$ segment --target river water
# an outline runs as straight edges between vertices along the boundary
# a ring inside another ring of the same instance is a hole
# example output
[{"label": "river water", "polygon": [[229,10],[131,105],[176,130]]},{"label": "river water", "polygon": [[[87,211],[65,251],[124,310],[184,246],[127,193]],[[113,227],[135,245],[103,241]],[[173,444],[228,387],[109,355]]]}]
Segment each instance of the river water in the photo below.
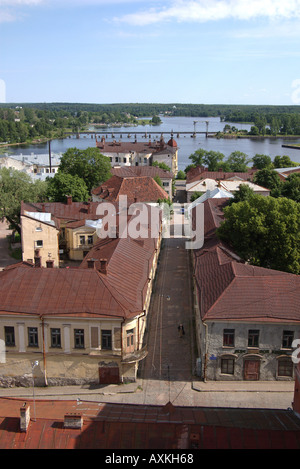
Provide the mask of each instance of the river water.
[{"label": "river water", "polygon": [[[222,131],[226,124],[242,129],[250,130],[251,125],[247,124],[221,122],[219,118],[167,117],[161,116],[162,123],[157,126],[144,125],[146,126],[124,127],[117,128],[108,127],[104,129],[97,128],[98,134],[103,131],[108,141],[113,139],[112,132],[122,132],[122,139],[119,134],[115,134],[115,139],[125,141],[134,141],[135,132],[147,132],[147,140],[150,133],[152,141],[160,138],[162,132],[167,143],[172,131],[179,148],[178,155],[178,168],[184,170],[187,165],[191,163],[189,156],[199,148],[221,152],[225,155],[225,159],[234,151],[240,151],[247,154],[250,159],[257,154],[262,154],[269,155],[272,159],[278,155],[288,155],[292,160],[300,164],[300,150],[295,149],[283,148],[282,144],[296,143],[300,144],[300,139],[290,140],[282,138],[277,139],[271,138],[265,138],[253,139],[249,138],[237,139],[228,139],[206,138],[204,134],[198,135],[192,139],[190,134],[180,134],[180,132],[201,132],[206,132],[206,121],[208,121],[208,131],[213,132]],[[75,147],[82,149],[95,146],[95,139],[88,134],[81,135],[79,139],[74,136],[69,138],[53,140],[51,143],[51,151],[54,153],[64,153],[68,148]],[[49,152],[48,143],[42,144],[10,147],[1,151],[1,155],[7,152],[11,155],[16,154],[30,155],[32,153],[41,154]],[[141,140],[145,139],[145,135],[137,134],[137,139]],[[90,130],[95,130],[92,126]]]}]

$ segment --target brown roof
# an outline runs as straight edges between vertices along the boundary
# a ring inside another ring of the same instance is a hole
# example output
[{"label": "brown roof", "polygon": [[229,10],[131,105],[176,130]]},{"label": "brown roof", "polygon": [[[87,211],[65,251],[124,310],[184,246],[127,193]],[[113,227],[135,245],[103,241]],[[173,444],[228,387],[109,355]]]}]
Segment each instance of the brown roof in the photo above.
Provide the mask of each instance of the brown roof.
[{"label": "brown roof", "polygon": [[186,176],[186,184],[190,184],[190,183],[199,181],[202,179],[208,179],[206,178],[217,180],[226,180],[233,177],[237,177],[244,180],[248,180],[252,181],[254,176],[257,171],[256,169],[251,169],[246,172],[225,172],[221,170],[217,171],[208,171],[208,169],[201,166],[197,166],[196,168],[191,168],[188,172]]},{"label": "brown roof", "polygon": [[195,277],[202,319],[225,320],[285,321],[300,322],[300,276],[275,270],[250,265],[245,263],[227,246],[218,239],[215,233],[216,229],[222,220],[222,199],[208,199],[204,204],[204,226],[205,239],[204,246],[199,250],[194,250]]},{"label": "brown roof", "polygon": [[107,270],[106,277],[107,281],[114,291],[118,292],[128,300],[131,304],[136,305],[136,309],[142,311],[144,306],[150,273],[156,247],[156,240],[149,235],[149,238],[141,239],[134,239],[129,237],[99,240],[84,259],[80,267],[84,269],[88,268],[89,260],[93,258],[95,270],[100,270],[100,259],[107,259]]},{"label": "brown roof", "polygon": [[156,202],[160,199],[167,199],[168,195],[156,182],[153,178],[148,176],[134,177],[126,177],[112,176],[110,179],[98,187],[92,190],[92,194],[108,202],[118,202],[120,196],[127,196],[128,203],[139,202]]},{"label": "brown roof", "polygon": [[153,178],[157,176],[163,179],[173,179],[173,174],[169,171],[165,170],[155,166],[150,166],[146,165],[144,166],[133,166],[113,167],[111,171],[112,174],[121,177],[126,177],[147,176]]},{"label": "brown roof", "polygon": [[151,141],[151,138],[147,141],[143,142],[133,141],[135,142],[127,142],[119,141],[107,142],[103,136],[100,142],[96,138],[96,146],[104,153],[127,153],[133,151],[137,153],[152,154],[163,151],[168,151],[174,153],[177,148],[177,144],[174,139],[169,140],[168,144],[165,143],[162,136],[159,141]]},{"label": "brown roof", "polygon": [[[188,407],[174,406],[170,403],[163,405],[139,405],[93,402],[81,400],[79,406],[77,401],[65,400],[45,400],[39,399],[35,400],[36,419],[30,421],[27,432],[20,432],[20,408],[24,405],[24,400],[18,399],[0,398],[0,449],[97,449],[144,450],[144,457],[151,456],[145,450],[208,449],[300,449],[300,421],[293,411],[284,409],[260,409]],[[64,427],[65,414],[82,416],[83,424],[81,429],[69,429]],[[200,464],[203,454],[197,451],[193,453],[193,461]],[[30,406],[31,419],[34,415],[32,400],[26,400],[26,404]]]},{"label": "brown roof", "polygon": [[104,275],[93,269],[63,269],[31,268],[20,266],[0,272],[0,311],[4,313],[36,315],[40,317],[51,315],[89,317],[101,317],[114,316],[123,318],[132,316],[137,313],[136,307],[111,286]]},{"label": "brown roof", "polygon": [[53,202],[37,203],[29,203],[21,202],[21,214],[24,215],[25,211],[32,212],[42,212],[51,213],[54,218],[73,221],[89,219],[95,219],[102,218],[97,215],[97,209],[99,206],[99,202],[73,202],[70,198],[68,203]]}]

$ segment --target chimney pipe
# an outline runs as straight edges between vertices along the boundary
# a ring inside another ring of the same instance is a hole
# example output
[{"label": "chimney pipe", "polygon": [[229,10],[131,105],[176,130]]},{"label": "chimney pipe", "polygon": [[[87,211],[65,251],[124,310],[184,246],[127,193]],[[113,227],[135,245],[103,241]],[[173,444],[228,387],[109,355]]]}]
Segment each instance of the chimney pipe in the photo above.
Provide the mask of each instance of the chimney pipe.
[{"label": "chimney pipe", "polygon": [[77,413],[68,413],[64,415],[64,428],[75,429],[81,429],[83,425],[83,418],[81,414]]},{"label": "chimney pipe", "polygon": [[20,431],[22,432],[26,432],[28,428],[30,421],[30,406],[25,402],[21,408],[20,409]]},{"label": "chimney pipe", "polygon": [[67,205],[71,205],[72,203],[72,196],[67,196]]}]

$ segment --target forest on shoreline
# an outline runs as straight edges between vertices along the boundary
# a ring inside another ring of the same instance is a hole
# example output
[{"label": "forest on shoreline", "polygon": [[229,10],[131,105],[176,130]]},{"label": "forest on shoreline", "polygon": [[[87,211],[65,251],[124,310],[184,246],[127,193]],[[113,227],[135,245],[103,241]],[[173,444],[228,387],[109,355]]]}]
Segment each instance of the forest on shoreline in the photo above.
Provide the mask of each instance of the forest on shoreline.
[{"label": "forest on shoreline", "polygon": [[[248,136],[300,136],[300,106],[227,105],[189,104],[172,103],[168,104],[150,103],[107,104],[75,103],[6,103],[0,105],[0,143],[31,143],[39,139],[63,138],[66,132],[73,132],[84,131],[92,124],[103,126],[116,125],[137,125],[145,120],[147,115],[147,123],[159,126],[160,116],[203,117],[201,118],[218,117],[221,121],[236,123],[252,123]],[[230,132],[234,132],[234,126],[231,127]]]}]

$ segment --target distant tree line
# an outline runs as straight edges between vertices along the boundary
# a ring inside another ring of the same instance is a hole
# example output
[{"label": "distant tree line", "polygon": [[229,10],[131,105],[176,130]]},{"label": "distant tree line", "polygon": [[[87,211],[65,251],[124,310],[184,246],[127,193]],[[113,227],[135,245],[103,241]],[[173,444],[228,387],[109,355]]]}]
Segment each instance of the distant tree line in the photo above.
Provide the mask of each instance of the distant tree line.
[{"label": "distant tree line", "polygon": [[219,117],[221,121],[236,122],[247,122],[253,124],[248,135],[300,135],[300,106],[239,106],[192,104],[181,104],[177,103],[165,104],[138,103],[134,104],[87,104],[65,103],[19,103],[17,104],[1,104],[0,113],[0,142],[15,143],[26,142],[41,138],[62,138],[66,131],[75,132],[79,130],[85,130],[89,124],[107,125],[118,124],[136,124],[138,120],[147,117],[151,123],[155,125],[161,122],[159,115],[178,116],[200,118]]}]

